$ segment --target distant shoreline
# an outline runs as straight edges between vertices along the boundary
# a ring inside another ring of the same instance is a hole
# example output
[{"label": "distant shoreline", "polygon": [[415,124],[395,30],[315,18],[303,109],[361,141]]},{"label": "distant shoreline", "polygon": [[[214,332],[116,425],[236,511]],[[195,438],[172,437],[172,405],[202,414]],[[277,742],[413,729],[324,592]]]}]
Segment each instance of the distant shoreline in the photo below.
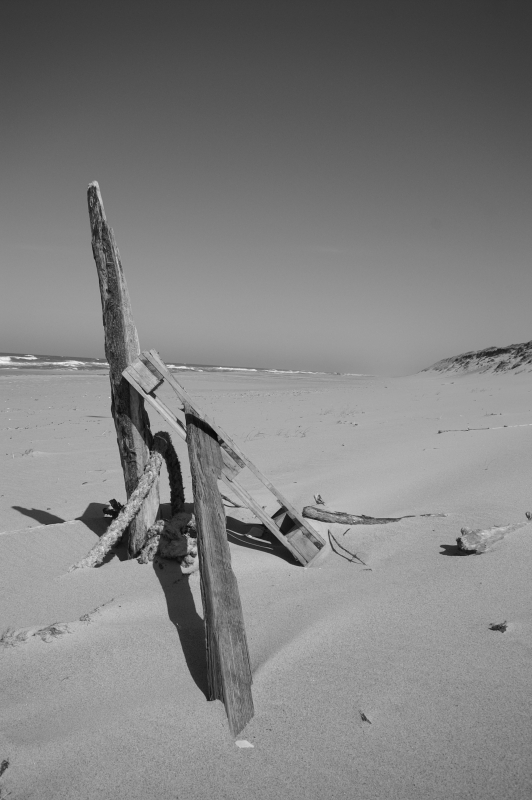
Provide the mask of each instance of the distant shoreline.
[{"label": "distant shoreline", "polygon": [[[107,371],[108,365],[105,359],[49,355],[21,354],[5,352],[0,354],[0,373],[33,371],[44,372],[56,371],[69,372],[94,372],[98,370]],[[259,374],[302,375],[346,375],[364,377],[371,377],[362,373],[345,373],[303,370],[285,370],[273,368],[239,367],[215,365],[191,364],[178,364],[169,362],[168,367],[173,371],[212,372],[231,372]]]}]

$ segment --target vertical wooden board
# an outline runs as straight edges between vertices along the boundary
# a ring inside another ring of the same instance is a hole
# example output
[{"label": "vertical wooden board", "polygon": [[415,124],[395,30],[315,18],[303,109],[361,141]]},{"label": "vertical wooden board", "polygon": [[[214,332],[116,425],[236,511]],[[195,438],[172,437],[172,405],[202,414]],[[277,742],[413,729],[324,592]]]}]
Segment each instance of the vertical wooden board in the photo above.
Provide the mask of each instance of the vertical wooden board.
[{"label": "vertical wooden board", "polygon": [[236,578],[232,570],[230,554],[226,532],[225,514],[217,483],[223,467],[221,452],[216,436],[210,427],[194,415],[192,408],[185,403],[187,437],[194,498],[194,506],[197,524],[202,594],[205,618],[209,691],[211,699],[221,699],[224,703],[231,732],[237,736],[254,714],[251,690],[252,677],[242,610]]},{"label": "vertical wooden board", "polygon": [[[107,222],[98,184],[94,182],[88,186],[88,203],[92,240],[92,248],[97,270],[101,296],[105,342],[105,353],[109,366],[111,390],[111,409],[116,429],[118,446],[123,470],[127,497],[130,497],[144,471],[152,443],[149,421],[142,397],[122,376],[123,371],[140,353],[139,341],[133,319],[129,294],[113,232]],[[157,518],[159,511],[159,492],[156,483],[129,528],[129,552],[132,557],[144,544],[146,531]]]}]

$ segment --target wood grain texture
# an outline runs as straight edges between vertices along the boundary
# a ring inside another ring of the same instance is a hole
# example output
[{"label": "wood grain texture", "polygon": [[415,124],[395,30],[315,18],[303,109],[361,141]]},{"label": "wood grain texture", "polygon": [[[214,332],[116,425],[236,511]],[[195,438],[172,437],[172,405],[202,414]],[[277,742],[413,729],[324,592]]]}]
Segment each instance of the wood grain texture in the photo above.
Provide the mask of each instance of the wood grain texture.
[{"label": "wood grain texture", "polygon": [[236,578],[233,572],[226,530],[225,514],[217,483],[222,473],[223,463],[220,447],[215,433],[207,424],[196,416],[192,407],[185,402],[185,413],[188,445],[198,537],[198,546],[202,596],[206,629],[209,699],[219,699],[224,703],[231,733],[237,736],[254,715],[251,687],[252,680],[247,641],[241,604]]},{"label": "wood grain texture", "polygon": [[363,515],[354,515],[344,512],[330,511],[321,506],[305,506],[302,511],[303,516],[320,521],[339,524],[356,525],[385,524],[399,521],[403,519],[412,518],[416,516],[442,516],[429,514],[417,515],[410,515],[394,518],[374,517]]},{"label": "wood grain texture", "polygon": [[[116,429],[118,446],[123,470],[127,499],[131,497],[144,471],[152,444],[149,422],[142,397],[122,376],[122,372],[140,353],[138,336],[133,319],[129,295],[114,234],[107,222],[98,184],[94,182],[88,186],[88,203],[92,240],[92,249],[98,275],[102,307],[106,358],[109,364],[111,391],[111,410]],[[130,556],[134,556],[143,546],[147,529],[155,522],[159,512],[159,493],[157,481],[151,490],[138,514],[129,525],[128,548]]]}]

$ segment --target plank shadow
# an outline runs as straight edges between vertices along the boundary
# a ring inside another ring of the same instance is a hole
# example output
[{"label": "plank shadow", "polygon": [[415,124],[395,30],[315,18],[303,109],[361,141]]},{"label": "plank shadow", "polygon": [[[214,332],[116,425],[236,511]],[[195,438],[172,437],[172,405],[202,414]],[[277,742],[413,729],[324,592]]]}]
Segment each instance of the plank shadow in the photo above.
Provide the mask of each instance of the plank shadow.
[{"label": "plank shadow", "polygon": [[250,538],[249,534],[253,527],[260,526],[261,522],[247,523],[243,522],[230,516],[226,516],[226,525],[228,541],[238,545],[242,547],[256,550],[270,554],[281,559],[295,564],[299,564],[287,548],[282,545],[273,535],[270,531],[266,530],[262,539]]},{"label": "plank shadow", "polygon": [[183,574],[178,563],[171,560],[160,560],[156,559],[151,563],[165,596],[169,618],[176,629],[190,674],[197,686],[208,700],[207,663],[205,627],[204,621],[197,612],[189,583],[189,574]]}]

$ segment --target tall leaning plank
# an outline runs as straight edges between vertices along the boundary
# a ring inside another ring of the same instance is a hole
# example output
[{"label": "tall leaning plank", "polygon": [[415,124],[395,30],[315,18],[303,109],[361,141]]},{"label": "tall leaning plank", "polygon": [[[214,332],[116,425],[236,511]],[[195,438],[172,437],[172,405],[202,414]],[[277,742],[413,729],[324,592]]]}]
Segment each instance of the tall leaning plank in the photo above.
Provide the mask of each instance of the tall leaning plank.
[{"label": "tall leaning plank", "polygon": [[253,716],[254,711],[251,690],[252,679],[242,610],[236,578],[232,570],[230,553],[227,540],[225,514],[217,483],[223,464],[220,448],[216,435],[206,423],[195,416],[190,406],[185,402],[187,438],[194,499],[194,509],[197,522],[201,584],[206,630],[209,700],[219,699],[224,702],[231,733],[236,736]]},{"label": "tall leaning plank", "polygon": [[[107,222],[98,183],[93,181],[88,188],[88,204],[92,238],[92,248],[98,275],[102,306],[106,357],[109,364],[111,391],[111,410],[115,425],[118,445],[124,476],[127,499],[133,493],[144,471],[152,443],[152,437],[143,399],[122,376],[123,370],[138,357],[140,350],[138,336],[133,320],[130,299],[113,231]],[[134,556],[143,546],[147,529],[157,520],[159,508],[159,493],[157,482],[146,499],[139,513],[129,526],[128,548],[130,556]]]}]

